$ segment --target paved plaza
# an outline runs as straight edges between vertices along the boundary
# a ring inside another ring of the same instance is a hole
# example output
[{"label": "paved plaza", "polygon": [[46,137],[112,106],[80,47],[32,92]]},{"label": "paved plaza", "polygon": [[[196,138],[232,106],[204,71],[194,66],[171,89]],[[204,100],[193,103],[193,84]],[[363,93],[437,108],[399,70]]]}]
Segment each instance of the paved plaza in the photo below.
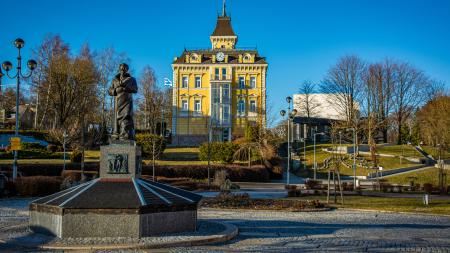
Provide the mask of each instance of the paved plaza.
[{"label": "paved plaza", "polygon": [[[195,247],[188,250],[188,252],[311,252],[331,251],[354,252],[450,252],[450,217],[423,215],[340,210],[323,212],[284,212],[262,211],[244,211],[203,209],[199,213],[199,218],[206,219],[216,219],[234,224],[239,227],[239,235],[231,241],[220,245]],[[186,249],[176,249],[175,251],[186,252]]]},{"label": "paved plaza", "polygon": [[[239,235],[230,241],[216,245],[202,246],[187,248],[172,248],[166,250],[172,252],[320,252],[325,251],[360,252],[450,252],[450,216],[440,216],[374,212],[341,210],[318,212],[292,212],[201,209],[199,213],[199,218],[205,220],[222,221],[236,225],[239,229]],[[14,201],[0,201],[0,235],[5,239],[4,228],[28,222],[26,211],[28,200],[16,200]]]}]

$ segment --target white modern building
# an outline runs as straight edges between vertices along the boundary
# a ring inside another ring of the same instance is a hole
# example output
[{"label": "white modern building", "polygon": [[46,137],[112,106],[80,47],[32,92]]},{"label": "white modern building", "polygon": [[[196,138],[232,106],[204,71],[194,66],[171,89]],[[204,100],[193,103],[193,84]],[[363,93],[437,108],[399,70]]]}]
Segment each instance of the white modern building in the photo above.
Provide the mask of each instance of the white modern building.
[{"label": "white modern building", "polygon": [[[339,104],[336,99],[336,95],[332,94],[318,93],[306,95],[304,94],[293,94],[293,103],[294,107],[297,111],[297,114],[293,121],[294,125],[293,137],[295,141],[301,138],[306,138],[311,140],[313,132],[323,132],[328,133],[332,122],[341,121],[346,120],[345,111]],[[306,101],[309,101],[310,118],[308,117],[306,107]],[[324,140],[328,138],[318,136],[318,139]],[[359,108],[359,104],[355,104],[355,108]]]}]

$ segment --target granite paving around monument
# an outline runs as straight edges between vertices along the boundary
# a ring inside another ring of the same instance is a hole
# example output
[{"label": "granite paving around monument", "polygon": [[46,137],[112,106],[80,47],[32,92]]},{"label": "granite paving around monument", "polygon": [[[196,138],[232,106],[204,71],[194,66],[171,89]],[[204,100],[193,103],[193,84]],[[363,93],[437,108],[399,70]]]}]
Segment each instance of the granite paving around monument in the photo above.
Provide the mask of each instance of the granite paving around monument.
[{"label": "granite paving around monument", "polygon": [[[445,216],[396,213],[384,213],[342,210],[312,213],[306,212],[262,211],[207,209],[199,209],[198,214],[200,227],[197,236],[202,234],[203,230],[217,235],[219,226],[202,225],[204,221],[220,222],[233,225],[239,229],[239,234],[230,240],[219,243],[213,241],[213,245],[200,245],[186,242],[182,245],[170,244],[170,241],[182,236],[193,241],[196,237],[194,233],[179,234],[150,239],[154,242],[159,242],[161,247],[169,247],[170,252],[325,252],[329,251],[346,252],[450,252],[450,218]],[[29,236],[34,234],[27,229],[27,205],[31,199],[0,200],[0,250],[22,251],[16,246],[33,243],[41,248],[54,242],[53,247],[58,242],[60,248],[64,239],[39,235],[41,239]],[[67,247],[86,249],[81,247],[101,246],[90,238],[83,239],[72,239]],[[104,238],[104,242],[122,243],[123,247],[131,245],[141,239]]]}]

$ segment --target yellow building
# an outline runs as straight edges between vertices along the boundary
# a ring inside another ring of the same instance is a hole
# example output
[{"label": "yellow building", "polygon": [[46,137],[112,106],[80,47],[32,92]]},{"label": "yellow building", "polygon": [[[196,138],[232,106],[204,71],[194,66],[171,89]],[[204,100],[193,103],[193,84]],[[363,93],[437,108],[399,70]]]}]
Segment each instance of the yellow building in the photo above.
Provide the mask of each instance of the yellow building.
[{"label": "yellow building", "polygon": [[228,141],[243,136],[246,124],[258,124],[265,127],[266,121],[266,76],[268,65],[264,57],[261,57],[256,49],[249,50],[236,48],[238,37],[234,32],[231,25],[231,18],[227,16],[224,7],[222,15],[218,17],[216,26],[210,37],[211,49],[195,50],[185,50],[180,57],[176,57],[172,65],[173,73],[173,104],[172,127],[172,142],[177,145],[197,145],[208,140],[209,133],[213,141]]}]

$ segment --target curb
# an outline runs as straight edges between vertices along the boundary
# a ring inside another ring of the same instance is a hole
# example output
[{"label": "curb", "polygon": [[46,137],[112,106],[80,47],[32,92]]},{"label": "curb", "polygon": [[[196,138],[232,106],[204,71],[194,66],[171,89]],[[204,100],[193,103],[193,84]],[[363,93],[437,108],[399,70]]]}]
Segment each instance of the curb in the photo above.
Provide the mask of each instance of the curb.
[{"label": "curb", "polygon": [[349,208],[341,207],[337,207],[336,210],[355,211],[369,212],[388,213],[404,214],[415,215],[419,215],[424,216],[422,215],[429,216],[437,216],[446,217],[450,217],[450,215],[442,214],[423,213],[413,212],[406,212],[392,211],[384,210],[366,209]]},{"label": "curb", "polygon": [[278,209],[280,210],[272,209],[264,209],[236,208],[219,208],[207,207],[203,207],[198,210],[200,211],[241,211],[262,212],[279,212],[298,213],[319,212],[335,211],[334,210],[336,209],[331,207],[319,208],[312,209],[298,210],[294,210]]},{"label": "curb", "polygon": [[45,245],[39,246],[39,249],[52,250],[84,250],[82,251],[91,250],[101,250],[124,249],[158,249],[172,247],[185,247],[212,244],[223,242],[233,239],[234,237],[238,235],[238,228],[234,225],[222,222],[212,221],[207,221],[214,223],[219,223],[225,227],[223,231],[215,235],[201,236],[197,239],[185,240],[181,239],[177,241],[169,242],[140,243],[130,244],[122,244],[88,245],[69,245],[65,246],[53,245]]}]

